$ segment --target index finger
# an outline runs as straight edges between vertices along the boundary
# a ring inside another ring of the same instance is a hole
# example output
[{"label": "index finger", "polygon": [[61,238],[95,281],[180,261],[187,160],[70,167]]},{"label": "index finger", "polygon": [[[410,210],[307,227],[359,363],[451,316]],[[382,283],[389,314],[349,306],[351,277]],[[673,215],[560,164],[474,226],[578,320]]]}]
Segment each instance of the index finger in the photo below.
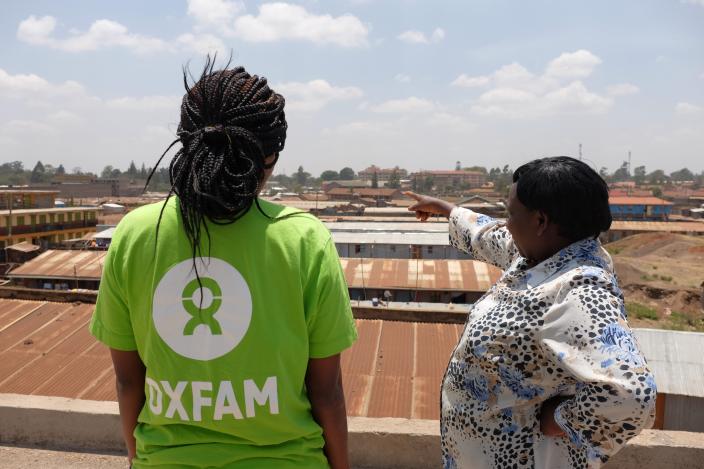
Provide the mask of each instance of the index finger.
[{"label": "index finger", "polygon": [[403,194],[404,195],[411,198],[415,199],[417,201],[421,201],[421,196],[411,191],[404,191]]}]

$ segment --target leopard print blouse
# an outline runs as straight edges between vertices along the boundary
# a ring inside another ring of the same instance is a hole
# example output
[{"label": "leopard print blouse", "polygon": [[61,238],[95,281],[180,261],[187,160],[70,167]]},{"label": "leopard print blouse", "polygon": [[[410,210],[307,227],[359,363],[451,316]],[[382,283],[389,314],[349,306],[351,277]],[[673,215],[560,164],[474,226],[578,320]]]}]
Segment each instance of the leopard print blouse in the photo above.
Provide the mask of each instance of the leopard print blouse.
[{"label": "leopard print blouse", "polygon": [[[449,227],[451,244],[478,260],[490,263],[504,270],[503,276],[471,309],[462,335],[451,357],[442,385],[441,412],[442,457],[444,468],[500,469],[513,468],[597,468],[644,428],[649,428],[655,419],[656,383],[627,323],[623,297],[609,256],[597,240],[587,239],[574,243],[536,266],[528,269],[526,259],[520,256],[504,223],[462,208],[455,208],[451,213]],[[573,396],[559,405],[554,414],[557,423],[568,436],[560,438],[548,437],[540,432],[539,417],[542,402],[556,395]]]}]

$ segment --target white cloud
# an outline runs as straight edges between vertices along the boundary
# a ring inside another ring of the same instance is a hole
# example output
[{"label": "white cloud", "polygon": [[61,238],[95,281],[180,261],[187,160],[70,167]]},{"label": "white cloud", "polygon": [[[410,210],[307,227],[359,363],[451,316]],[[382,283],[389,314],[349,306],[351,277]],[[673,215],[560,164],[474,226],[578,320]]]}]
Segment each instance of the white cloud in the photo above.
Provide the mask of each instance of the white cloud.
[{"label": "white cloud", "polygon": [[19,24],[17,32],[17,39],[30,44],[47,46],[56,49],[71,52],[93,51],[109,47],[122,47],[141,54],[170,50],[171,46],[161,39],[128,32],[127,28],[121,24],[112,20],[102,19],[93,22],[86,32],[73,31],[71,36],[64,39],[60,39],[53,36],[56,25],[56,19],[50,16],[38,18],[32,15]]},{"label": "white cloud", "polygon": [[356,87],[335,87],[326,81],[321,79],[317,79],[306,83],[298,82],[291,82],[278,84],[273,87],[276,92],[281,93],[286,99],[286,106],[287,110],[309,111],[317,111],[321,109],[331,102],[357,99],[364,95],[363,91]]},{"label": "white cloud", "polygon": [[704,79],[704,72],[702,72],[699,76],[700,79]]},{"label": "white cloud", "polygon": [[682,3],[694,4],[697,5],[704,6],[704,0],[682,0]]},{"label": "white cloud", "polygon": [[590,52],[583,49],[572,53],[564,53],[549,63],[545,73],[549,77],[556,78],[577,79],[586,77],[592,74],[595,67],[602,63],[601,59]]},{"label": "white cloud", "polygon": [[308,41],[318,44],[332,44],[344,47],[358,47],[367,45],[367,40],[369,28],[356,17],[350,14],[346,14],[335,17],[325,14],[318,15],[308,12],[303,6],[278,2],[262,4],[259,8],[258,15],[243,15],[236,19],[231,34],[248,42],[272,42],[280,40],[299,40]]},{"label": "white cloud", "polygon": [[178,96],[146,96],[144,97],[126,97],[111,99],[105,102],[106,107],[110,109],[136,111],[151,111],[170,110],[177,114],[182,97]]},{"label": "white cloud", "polygon": [[450,84],[453,86],[465,87],[469,88],[474,87],[479,87],[487,85],[490,81],[490,77],[484,76],[478,76],[472,77],[465,74],[461,74]]},{"label": "white cloud", "polygon": [[396,37],[403,42],[410,44],[425,44],[436,43],[440,42],[444,39],[445,35],[445,31],[441,28],[436,28],[431,34],[429,38],[426,34],[420,31],[412,30],[404,31]]},{"label": "white cloud", "polygon": [[57,125],[75,125],[80,123],[84,120],[80,116],[73,112],[68,111],[64,110],[59,110],[48,115],[47,120]]},{"label": "white cloud", "polygon": [[31,137],[55,135],[57,132],[55,128],[45,123],[34,120],[12,120],[2,125],[2,132],[7,136],[18,136]]},{"label": "white cloud", "polygon": [[400,113],[427,112],[432,110],[436,107],[431,101],[413,96],[405,99],[389,100],[371,108],[372,112],[383,113]]},{"label": "white cloud", "polygon": [[42,78],[33,74],[22,74],[12,75],[0,68],[0,96],[19,98],[34,98],[50,96],[61,96],[81,94],[85,92],[83,88],[79,83],[70,80],[60,84],[53,84]]},{"label": "white cloud", "polygon": [[410,76],[405,74],[399,73],[393,78],[397,81],[401,83],[408,83],[411,81],[411,77]]},{"label": "white cloud", "polygon": [[203,55],[208,54],[213,54],[217,52],[222,54],[227,52],[227,48],[221,39],[211,34],[199,34],[195,35],[191,33],[187,33],[179,36],[177,39],[178,44],[186,51],[192,52]]},{"label": "white cloud", "polygon": [[[451,84],[455,86],[470,88],[475,87],[490,86],[490,89],[482,93],[472,105],[471,110],[478,115],[512,118],[529,118],[565,114],[585,113],[590,114],[606,112],[613,103],[613,99],[589,91],[581,80],[590,76],[602,60],[589,51],[581,49],[574,52],[565,52],[549,62],[542,74],[536,75],[516,62],[505,65],[489,75],[471,76],[463,74],[456,78]],[[609,88],[610,96],[638,93],[638,88],[630,84],[620,84]]]},{"label": "white cloud", "polygon": [[685,102],[678,102],[675,107],[675,113],[682,115],[690,115],[697,114],[701,113],[704,109],[700,106]]},{"label": "white cloud", "polygon": [[437,113],[433,113],[428,119],[428,124],[435,127],[456,132],[472,132],[477,126],[464,116],[443,112],[439,112]]},{"label": "white cloud", "polygon": [[639,93],[640,91],[639,87],[629,83],[619,84],[611,85],[607,87],[607,91],[608,95],[613,96],[618,96],[631,95]]},{"label": "white cloud", "polygon": [[213,26],[226,29],[230,27],[237,15],[245,10],[245,6],[243,2],[239,1],[215,0],[188,0],[188,4],[187,13],[194,18],[199,25],[204,26]]}]

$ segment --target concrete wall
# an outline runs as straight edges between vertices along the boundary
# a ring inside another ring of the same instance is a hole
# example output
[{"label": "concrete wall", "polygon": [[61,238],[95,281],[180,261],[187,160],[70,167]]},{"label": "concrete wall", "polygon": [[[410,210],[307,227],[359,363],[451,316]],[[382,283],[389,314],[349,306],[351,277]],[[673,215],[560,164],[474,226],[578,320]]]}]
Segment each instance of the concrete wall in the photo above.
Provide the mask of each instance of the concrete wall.
[{"label": "concrete wall", "polygon": [[[109,452],[124,451],[117,403],[89,401],[50,397],[0,394],[0,443],[14,445],[94,452]],[[439,422],[430,420],[376,419],[354,417],[349,419],[349,449],[352,466],[359,468],[389,469],[394,468],[415,469],[440,467]],[[673,467],[679,469],[701,469],[704,458],[704,435],[697,433],[648,430],[631,441],[604,469],[657,469]]]}]

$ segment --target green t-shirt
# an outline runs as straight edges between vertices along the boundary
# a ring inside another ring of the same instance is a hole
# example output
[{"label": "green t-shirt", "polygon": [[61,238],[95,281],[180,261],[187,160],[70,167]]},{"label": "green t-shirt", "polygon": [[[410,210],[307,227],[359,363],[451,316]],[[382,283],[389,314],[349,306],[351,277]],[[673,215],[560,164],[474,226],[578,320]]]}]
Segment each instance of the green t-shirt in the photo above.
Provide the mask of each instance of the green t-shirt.
[{"label": "green t-shirt", "polygon": [[197,262],[197,279],[193,266],[191,246],[182,227],[177,198],[172,198],[166,205],[156,239],[156,223],[163,203],[148,205],[130,212],[119,224],[106,257],[95,313],[90,326],[93,336],[113,349],[137,350],[146,367],[145,401],[135,433],[138,448],[133,467],[175,467],[318,468],[329,467],[323,452],[322,430],[313,418],[304,383],[309,358],[323,358],[337,354],[354,343],[357,335],[351,312],[348,290],[335,247],[327,228],[315,217],[261,200],[260,204],[268,219],[253,206],[245,216],[229,226],[206,223],[211,239],[209,246],[204,228],[201,255]]}]

